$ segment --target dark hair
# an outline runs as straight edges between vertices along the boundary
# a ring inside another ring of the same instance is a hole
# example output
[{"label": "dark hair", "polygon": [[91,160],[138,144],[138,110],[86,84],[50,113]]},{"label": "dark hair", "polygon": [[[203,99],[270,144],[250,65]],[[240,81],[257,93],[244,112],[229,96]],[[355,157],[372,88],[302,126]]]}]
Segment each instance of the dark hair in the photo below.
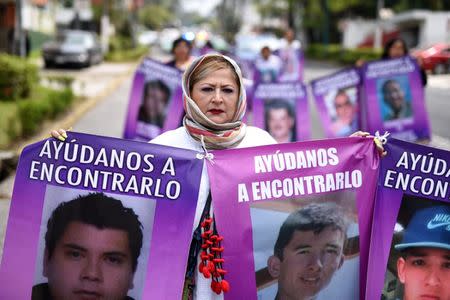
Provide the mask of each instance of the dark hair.
[{"label": "dark hair", "polygon": [[175,48],[180,44],[185,42],[188,47],[190,51],[192,48],[192,43],[188,40],[182,37],[179,37],[173,41],[172,46],[171,53],[173,54],[175,50]]},{"label": "dark hair", "polygon": [[343,234],[345,241],[347,228],[348,226],[346,218],[338,205],[334,203],[326,202],[328,203],[316,203],[310,204],[290,214],[281,226],[277,240],[274,249],[274,255],[278,257],[281,261],[283,258],[283,253],[284,249],[291,240],[295,231],[312,231],[316,234],[320,234],[325,229],[329,227],[334,230],[340,230]]},{"label": "dark hair", "polygon": [[384,47],[381,58],[383,59],[387,59],[391,57],[389,57],[389,52],[393,45],[398,41],[402,43],[404,50],[405,53],[403,54],[407,55],[408,53],[408,48],[405,41],[401,38],[397,37],[390,40],[384,45]]},{"label": "dark hair", "polygon": [[287,110],[289,116],[295,119],[295,113],[293,107],[286,101],[279,99],[273,99],[269,101],[265,104],[266,120],[268,120],[270,110],[279,109],[286,109],[286,112]]},{"label": "dark hair", "polygon": [[169,97],[170,99],[171,92],[169,88],[162,80],[158,79],[159,80],[153,80],[146,83],[144,89],[142,102],[140,106],[138,116],[138,120],[141,121],[148,123],[154,124],[162,128],[164,119],[163,116],[157,116],[156,120],[151,119],[147,114],[145,109],[144,107],[146,99],[147,94],[150,89],[157,89],[161,91],[165,94],[164,100],[166,105],[169,101]]},{"label": "dark hair", "polygon": [[128,208],[124,207],[121,201],[107,196],[102,193],[90,193],[90,194],[78,197],[70,201],[61,203],[53,212],[47,223],[47,231],[45,235],[45,245],[48,255],[49,260],[52,256],[57,243],[62,237],[65,231],[71,222],[79,222],[94,226],[99,229],[109,228],[127,231],[129,247],[132,257],[132,267],[134,272],[137,267],[137,261],[141,250],[143,238],[142,225],[132,208]]}]

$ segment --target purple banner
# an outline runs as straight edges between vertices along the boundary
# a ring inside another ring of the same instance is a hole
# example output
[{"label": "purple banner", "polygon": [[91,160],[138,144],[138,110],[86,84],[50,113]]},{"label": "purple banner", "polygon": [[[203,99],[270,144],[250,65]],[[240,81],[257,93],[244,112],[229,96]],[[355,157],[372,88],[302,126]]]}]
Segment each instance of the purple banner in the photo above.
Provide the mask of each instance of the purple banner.
[{"label": "purple banner", "polygon": [[365,284],[376,181],[379,159],[371,139],[359,138],[343,138],[297,143],[292,143],[232,150],[215,151],[213,163],[207,163],[216,220],[217,231],[225,238],[222,243],[224,263],[222,267],[228,271],[225,277],[231,287],[224,299],[273,300],[277,294],[280,299],[364,299]]},{"label": "purple banner", "polygon": [[430,138],[430,128],[427,114],[424,103],[424,93],[418,65],[413,58],[407,56],[397,59],[383,60],[371,62],[365,65],[362,69],[362,78],[361,101],[363,108],[362,126],[364,130],[371,132],[380,131],[389,131],[393,137],[409,141],[426,140]]},{"label": "purple banner", "polygon": [[320,118],[325,131],[326,136],[330,138],[337,137],[345,137],[359,130],[359,112],[358,89],[360,82],[360,76],[357,69],[353,68],[339,71],[335,73],[315,80],[311,83],[313,94],[315,98]]},{"label": "purple banner", "polygon": [[253,97],[253,125],[266,130],[273,136],[278,143],[282,143],[305,140],[309,139],[311,135],[311,126],[306,89],[302,83],[291,83],[261,83],[256,85]]},{"label": "purple banner", "polygon": [[449,271],[450,259],[450,194],[449,187],[450,165],[450,152],[390,138],[385,146],[388,154],[381,162],[373,222],[367,285],[366,299],[450,299]]},{"label": "purple banner", "polygon": [[0,299],[59,299],[82,298],[127,299],[181,299],[186,265],[203,162],[196,158],[196,152],[150,144],[70,132],[66,143],[52,138],[30,145],[22,152],[16,175],[6,234],[4,250],[0,273]]},{"label": "purple banner", "polygon": [[303,82],[304,62],[304,56],[302,51],[300,47],[288,46],[283,47],[285,48],[281,48],[276,51],[277,54],[280,58],[282,62],[282,66],[280,72],[278,80],[281,82],[293,82],[298,81]]},{"label": "purple banner", "polygon": [[146,58],[138,68],[134,75],[133,84],[131,89],[127,115],[124,132],[124,138],[147,141],[166,131],[178,128],[180,126],[184,112],[183,110],[181,80],[181,72],[175,68],[167,66],[159,62]]}]

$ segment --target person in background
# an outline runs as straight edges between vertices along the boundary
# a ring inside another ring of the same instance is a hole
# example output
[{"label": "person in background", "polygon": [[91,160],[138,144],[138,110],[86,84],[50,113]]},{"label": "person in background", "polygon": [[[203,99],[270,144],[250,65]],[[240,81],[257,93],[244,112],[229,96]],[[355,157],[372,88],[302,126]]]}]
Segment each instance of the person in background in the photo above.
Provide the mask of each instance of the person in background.
[{"label": "person in background", "polygon": [[270,82],[276,82],[282,66],[282,63],[279,57],[273,54],[269,46],[264,46],[261,50],[260,55],[255,62],[255,66],[258,73],[260,77],[260,81],[265,83]]},{"label": "person in background", "polygon": [[[392,59],[399,58],[403,56],[409,55],[408,48],[405,41],[401,38],[397,37],[390,40],[385,44],[382,52],[381,59]],[[418,64],[420,68],[420,72],[422,84],[425,87],[427,84],[427,75],[425,71],[422,67],[422,61],[420,58],[416,58]],[[356,67],[361,67],[365,62],[364,60],[360,59],[356,63]]]},{"label": "person in background", "polygon": [[193,58],[191,55],[192,47],[192,43],[184,38],[180,37],[173,42],[171,52],[173,56],[172,60],[166,63],[166,65],[177,68],[181,71],[184,71],[191,62],[192,62]]},{"label": "person in background", "polygon": [[279,52],[279,56],[282,62],[282,66],[280,74],[280,81],[295,81],[301,79],[300,60],[300,51],[301,45],[299,41],[295,39],[295,33],[293,29],[289,28],[290,29],[286,30],[283,42],[284,45],[280,48]]}]

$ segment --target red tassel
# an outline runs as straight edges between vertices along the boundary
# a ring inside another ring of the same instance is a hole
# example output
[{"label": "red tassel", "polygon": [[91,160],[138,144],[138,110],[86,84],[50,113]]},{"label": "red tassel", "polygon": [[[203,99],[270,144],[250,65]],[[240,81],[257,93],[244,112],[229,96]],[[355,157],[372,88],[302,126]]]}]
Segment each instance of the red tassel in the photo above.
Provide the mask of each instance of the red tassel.
[{"label": "red tassel", "polygon": [[228,272],[227,271],[223,269],[217,268],[216,270],[219,275],[224,275]]},{"label": "red tassel", "polygon": [[213,262],[209,261],[208,266],[207,266],[210,272],[212,273],[214,272],[216,268],[215,269],[215,264]]},{"label": "red tassel", "polygon": [[211,288],[215,293],[219,295],[222,291],[222,287],[221,283],[214,280],[213,280],[211,284]]},{"label": "red tassel", "polygon": [[203,270],[203,272],[202,272],[205,278],[210,278],[211,276],[211,274],[208,268],[206,267],[204,267]]},{"label": "red tassel", "polygon": [[228,292],[230,289],[230,284],[224,279],[222,279],[221,284],[221,288],[224,293]]},{"label": "red tassel", "polygon": [[202,273],[203,273],[203,268],[204,270],[205,265],[203,261],[201,261],[198,267],[199,268],[199,272]]}]

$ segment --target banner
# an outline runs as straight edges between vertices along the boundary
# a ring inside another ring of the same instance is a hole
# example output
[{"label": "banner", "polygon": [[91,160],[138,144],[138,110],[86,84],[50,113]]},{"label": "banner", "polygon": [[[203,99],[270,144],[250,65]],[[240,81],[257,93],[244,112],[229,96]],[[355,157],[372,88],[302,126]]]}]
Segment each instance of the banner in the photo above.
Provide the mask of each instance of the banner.
[{"label": "banner", "polygon": [[364,138],[347,138],[297,143],[282,144],[233,150],[215,151],[212,163],[207,163],[217,230],[223,237],[223,267],[227,272],[225,276],[231,287],[224,299],[273,300],[277,295],[282,299],[363,299],[367,267],[374,196],[379,159],[372,140]]},{"label": "banner", "polygon": [[418,65],[413,58],[407,56],[402,58],[370,62],[363,66],[362,71],[362,87],[361,91],[362,117],[362,128],[367,131],[372,132],[378,131],[382,132],[386,131],[390,132],[392,137],[410,141],[425,140],[430,139],[430,128],[427,114],[424,102],[424,92]]},{"label": "banner", "polygon": [[311,84],[313,93],[315,98],[319,114],[325,133],[326,137],[330,138],[337,137],[345,137],[359,130],[359,112],[358,89],[360,82],[360,76],[357,69],[351,68],[349,69],[341,70],[333,74],[313,80]]},{"label": "banner", "polygon": [[196,158],[196,152],[150,144],[70,132],[66,143],[52,138],[27,146],[22,153],[17,170],[9,215],[0,274],[0,299],[70,299],[74,298],[133,299],[181,299],[183,285],[203,162]]},{"label": "banner", "polygon": [[167,66],[159,62],[146,58],[140,65],[135,73],[128,106],[128,111],[124,131],[124,138],[147,141],[166,131],[178,128],[182,123],[182,118],[184,114],[182,101],[181,72],[175,68]]},{"label": "banner", "polygon": [[308,105],[306,88],[301,82],[284,83],[262,83],[256,84],[253,96],[253,125],[267,131],[280,143],[299,141],[309,139],[311,135],[311,125]]},{"label": "banner", "polygon": [[450,193],[449,188],[450,166],[450,152],[394,139],[389,139],[385,147],[388,154],[381,162],[379,179],[374,214],[366,299],[450,299]]}]

